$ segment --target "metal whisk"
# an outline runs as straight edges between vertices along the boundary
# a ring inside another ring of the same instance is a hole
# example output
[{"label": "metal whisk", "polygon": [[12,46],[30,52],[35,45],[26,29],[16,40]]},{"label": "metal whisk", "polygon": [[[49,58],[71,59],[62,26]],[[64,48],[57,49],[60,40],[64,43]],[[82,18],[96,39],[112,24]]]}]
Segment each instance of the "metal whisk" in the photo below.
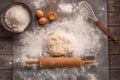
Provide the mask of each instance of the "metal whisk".
[{"label": "metal whisk", "polygon": [[97,25],[101,28],[103,32],[107,34],[114,42],[115,40],[115,38],[113,34],[107,30],[103,24],[101,22],[96,16],[91,6],[85,1],[81,1],[79,4],[79,6],[82,10],[83,8],[84,14],[85,15],[89,18],[96,22]]}]

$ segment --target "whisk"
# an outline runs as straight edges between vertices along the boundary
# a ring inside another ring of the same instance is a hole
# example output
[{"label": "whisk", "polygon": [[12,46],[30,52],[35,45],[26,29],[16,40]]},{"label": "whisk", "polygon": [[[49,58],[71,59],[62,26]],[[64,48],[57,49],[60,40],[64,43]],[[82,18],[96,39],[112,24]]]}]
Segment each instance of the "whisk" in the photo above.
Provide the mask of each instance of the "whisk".
[{"label": "whisk", "polygon": [[111,40],[115,41],[115,38],[113,34],[107,30],[103,24],[101,22],[96,16],[91,6],[85,1],[81,1],[79,4],[79,7],[84,11],[84,15],[96,22],[97,25],[101,28],[103,32],[107,34],[109,38],[110,36]]}]

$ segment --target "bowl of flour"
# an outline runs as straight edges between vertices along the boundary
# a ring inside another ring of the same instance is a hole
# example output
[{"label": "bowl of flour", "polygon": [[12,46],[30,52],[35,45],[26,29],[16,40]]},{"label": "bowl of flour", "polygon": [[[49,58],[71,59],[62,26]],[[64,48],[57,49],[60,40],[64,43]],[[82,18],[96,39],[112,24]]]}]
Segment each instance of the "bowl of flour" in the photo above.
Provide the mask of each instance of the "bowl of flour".
[{"label": "bowl of flour", "polygon": [[2,24],[5,28],[6,29],[11,32],[18,33],[23,32],[30,24],[32,20],[32,13],[30,9],[26,4],[18,2],[15,2],[11,4],[7,6],[7,7],[3,12],[1,16],[1,20]]}]

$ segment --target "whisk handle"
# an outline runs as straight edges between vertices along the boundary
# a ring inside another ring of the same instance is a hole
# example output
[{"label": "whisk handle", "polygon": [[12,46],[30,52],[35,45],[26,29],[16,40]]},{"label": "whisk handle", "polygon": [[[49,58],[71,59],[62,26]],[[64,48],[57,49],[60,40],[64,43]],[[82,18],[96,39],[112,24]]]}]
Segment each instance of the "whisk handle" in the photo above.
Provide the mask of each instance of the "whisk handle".
[{"label": "whisk handle", "polygon": [[113,34],[107,30],[103,24],[102,24],[100,20],[96,20],[97,25],[101,28],[103,32],[107,34],[109,38],[110,36],[111,40],[115,41],[115,38]]}]

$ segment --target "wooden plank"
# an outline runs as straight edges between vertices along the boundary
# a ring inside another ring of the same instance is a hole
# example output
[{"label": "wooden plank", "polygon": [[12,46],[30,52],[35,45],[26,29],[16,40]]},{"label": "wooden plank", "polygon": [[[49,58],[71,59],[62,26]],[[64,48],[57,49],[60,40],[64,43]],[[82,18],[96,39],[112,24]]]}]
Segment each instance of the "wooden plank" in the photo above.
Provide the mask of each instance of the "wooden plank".
[{"label": "wooden plank", "polygon": [[110,80],[120,80],[120,70],[110,70]]},{"label": "wooden plank", "polygon": [[12,69],[12,55],[0,55],[0,69]]},{"label": "wooden plank", "polygon": [[1,25],[0,26],[0,38],[13,38],[13,33],[12,33],[8,31]]},{"label": "wooden plank", "polygon": [[[0,39],[2,37],[3,38],[7,38],[5,37],[9,38],[13,38],[13,33],[10,32],[5,29],[2,24],[0,20]],[[0,15],[1,17],[1,12]]]},{"label": "wooden plank", "polygon": [[8,4],[12,3],[13,0],[0,0],[0,12],[4,10],[4,9]]},{"label": "wooden plank", "polygon": [[108,22],[110,27],[115,27],[113,26],[117,27],[115,26],[119,27],[118,26],[120,27],[120,22],[119,24],[120,20],[120,17],[119,19],[120,15],[119,13],[120,11],[120,1],[118,0],[108,0]]},{"label": "wooden plank", "polygon": [[114,24],[116,26],[117,24],[119,28],[120,26],[120,13],[118,12],[110,12],[112,13],[108,13],[108,23],[110,27],[114,27]]},{"label": "wooden plank", "polygon": [[110,61],[110,69],[120,69],[120,55],[111,55],[109,56],[110,60],[109,63]]},{"label": "wooden plank", "polygon": [[12,54],[13,52],[13,41],[12,40],[8,40],[0,39],[0,54],[5,54],[3,55],[8,54]]},{"label": "wooden plank", "polygon": [[117,11],[120,11],[120,0],[108,0],[108,11],[115,11],[113,12]]},{"label": "wooden plank", "polygon": [[0,70],[0,80],[12,80],[12,70]]},{"label": "wooden plank", "polygon": [[109,50],[109,54],[120,54],[120,41],[117,41],[117,44],[112,41],[109,41],[109,48],[108,46]]},{"label": "wooden plank", "polygon": [[[109,27],[110,33],[111,31],[116,38],[116,40],[120,40],[120,27]],[[120,23],[120,22],[119,21],[119,23]]]},{"label": "wooden plank", "polygon": [[[8,31],[2,26],[1,19],[0,20],[0,38],[3,37],[8,37],[12,38],[13,35],[14,34]],[[1,12],[0,15],[1,17]],[[3,2],[4,2],[4,1],[3,0]],[[0,3],[0,5],[1,5],[1,4]]]},{"label": "wooden plank", "polygon": [[[1,20],[0,22],[0,37],[12,37],[12,33],[11,33],[4,29],[1,23]],[[1,15],[1,14],[5,7],[7,7],[7,5],[12,3],[14,1],[12,0],[3,0],[5,1],[1,0],[0,1],[0,17]]]}]

